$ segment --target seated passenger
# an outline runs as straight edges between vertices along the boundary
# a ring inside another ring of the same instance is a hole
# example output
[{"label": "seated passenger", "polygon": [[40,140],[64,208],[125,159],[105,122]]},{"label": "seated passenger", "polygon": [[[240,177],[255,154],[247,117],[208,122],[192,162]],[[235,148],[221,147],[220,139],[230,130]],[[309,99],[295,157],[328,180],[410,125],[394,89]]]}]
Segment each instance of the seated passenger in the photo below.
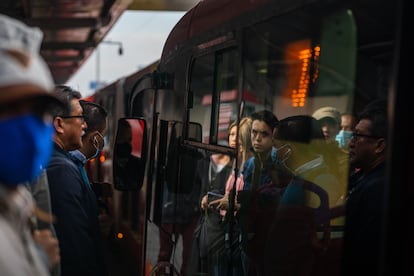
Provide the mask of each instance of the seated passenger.
[{"label": "seated passenger", "polygon": [[320,152],[319,144],[323,137],[322,133],[315,119],[305,115],[299,115],[286,118],[280,121],[274,133],[274,144],[277,149],[277,165],[280,170],[292,176],[281,197],[275,217],[270,219],[272,223],[265,246],[264,263],[266,275],[337,275],[338,271],[332,270],[339,267],[340,250],[332,250],[329,255],[331,263],[324,263],[326,269],[314,274],[319,264],[318,255],[328,248],[330,217],[330,208],[334,207],[342,194],[340,185],[335,175],[331,173]]}]

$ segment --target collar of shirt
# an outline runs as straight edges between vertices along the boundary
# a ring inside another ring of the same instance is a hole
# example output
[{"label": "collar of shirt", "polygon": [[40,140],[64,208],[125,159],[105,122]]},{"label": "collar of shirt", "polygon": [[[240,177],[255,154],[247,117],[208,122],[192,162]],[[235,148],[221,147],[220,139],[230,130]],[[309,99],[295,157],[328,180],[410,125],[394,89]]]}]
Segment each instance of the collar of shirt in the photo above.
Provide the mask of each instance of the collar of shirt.
[{"label": "collar of shirt", "polygon": [[85,164],[87,162],[87,158],[86,157],[83,153],[78,150],[73,150],[75,151],[69,151],[68,153],[72,160],[76,162],[82,162],[80,163]]}]

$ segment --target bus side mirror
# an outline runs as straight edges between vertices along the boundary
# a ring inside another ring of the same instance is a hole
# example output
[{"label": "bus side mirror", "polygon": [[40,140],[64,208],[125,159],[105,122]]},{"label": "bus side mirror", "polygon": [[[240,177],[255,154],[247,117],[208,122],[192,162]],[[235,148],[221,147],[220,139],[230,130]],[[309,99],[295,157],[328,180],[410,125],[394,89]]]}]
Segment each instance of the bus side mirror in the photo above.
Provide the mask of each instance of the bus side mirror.
[{"label": "bus side mirror", "polygon": [[114,186],[116,190],[131,191],[137,191],[141,189],[143,182],[145,171],[147,147],[147,129],[145,120],[136,118],[120,118],[118,122],[113,155],[113,166]]}]

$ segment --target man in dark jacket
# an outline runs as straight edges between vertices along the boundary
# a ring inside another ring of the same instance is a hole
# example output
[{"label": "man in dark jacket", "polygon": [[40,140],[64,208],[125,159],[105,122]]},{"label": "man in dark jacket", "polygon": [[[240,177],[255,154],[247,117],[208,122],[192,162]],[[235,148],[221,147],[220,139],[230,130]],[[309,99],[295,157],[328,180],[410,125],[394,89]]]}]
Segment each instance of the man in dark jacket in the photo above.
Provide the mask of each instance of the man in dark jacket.
[{"label": "man in dark jacket", "polygon": [[357,173],[351,175],[349,182],[349,187],[346,205],[346,221],[344,250],[343,275],[378,275],[378,266],[380,254],[381,224],[382,226],[385,180],[385,174],[386,168],[385,161],[387,157],[387,123],[386,102],[378,102],[370,105],[360,114],[352,137],[349,144],[350,165],[359,169]]},{"label": "man in dark jacket", "polygon": [[61,264],[62,276],[83,275],[102,275],[102,265],[100,248],[97,243],[96,202],[92,200],[93,193],[88,193],[83,179],[78,167],[71,159],[68,151],[79,149],[83,145],[82,137],[87,127],[80,102],[81,93],[66,86],[57,86],[54,93],[66,103],[66,109],[53,109],[53,123],[55,131],[53,154],[47,170],[48,180],[50,188],[52,211],[56,218],[55,227],[61,250]]}]

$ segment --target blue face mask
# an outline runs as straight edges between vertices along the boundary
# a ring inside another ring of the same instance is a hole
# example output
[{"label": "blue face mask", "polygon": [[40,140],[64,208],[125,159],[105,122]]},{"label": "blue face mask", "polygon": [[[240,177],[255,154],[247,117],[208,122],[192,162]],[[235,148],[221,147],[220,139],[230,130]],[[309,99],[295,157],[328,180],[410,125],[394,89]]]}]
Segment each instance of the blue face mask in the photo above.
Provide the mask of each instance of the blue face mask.
[{"label": "blue face mask", "polygon": [[337,141],[340,148],[346,148],[348,145],[350,138],[351,140],[352,135],[352,131],[347,131],[341,130],[336,136],[336,141]]},{"label": "blue face mask", "polygon": [[2,146],[2,153],[0,159],[0,182],[10,187],[14,187],[27,181],[32,182],[35,178],[39,176],[42,170],[49,162],[53,148],[53,127],[52,123],[45,123],[37,116],[33,114],[29,114],[10,119],[0,120],[0,128],[1,132],[0,139],[0,143]]}]

